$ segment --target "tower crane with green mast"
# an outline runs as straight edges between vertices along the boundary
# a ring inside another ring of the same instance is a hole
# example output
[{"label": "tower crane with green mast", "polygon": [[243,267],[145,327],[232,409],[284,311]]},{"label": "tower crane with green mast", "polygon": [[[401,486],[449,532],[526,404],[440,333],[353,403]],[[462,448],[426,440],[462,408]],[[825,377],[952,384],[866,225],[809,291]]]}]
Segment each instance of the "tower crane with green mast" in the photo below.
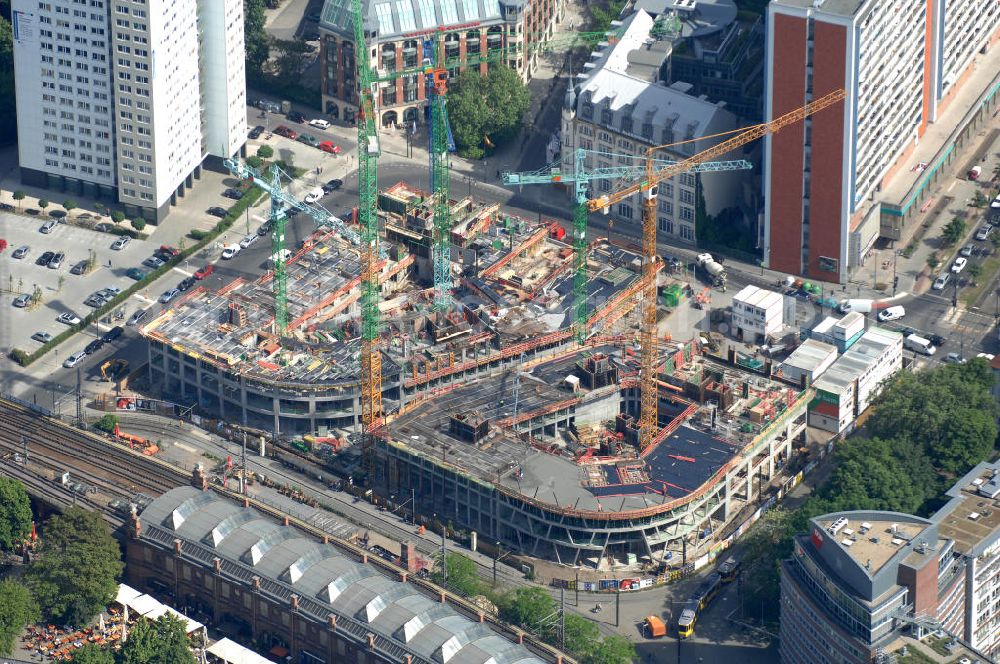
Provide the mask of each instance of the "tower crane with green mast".
[{"label": "tower crane with green mast", "polygon": [[[579,148],[574,152],[574,171],[569,173],[563,173],[560,164],[556,162],[534,171],[520,172],[502,172],[501,177],[503,184],[510,186],[537,184],[570,184],[574,185],[575,201],[573,216],[572,240],[574,251],[573,305],[575,337],[581,344],[588,334],[586,328],[588,317],[586,261],[587,249],[587,224],[589,212],[587,206],[589,182],[599,180],[619,180],[630,181],[642,177],[645,172],[647,156],[623,155]],[[689,172],[718,172],[752,169],[752,164],[745,160],[700,163]],[[589,155],[611,161],[633,160],[633,164],[587,169],[586,162]],[[652,163],[657,170],[674,165],[675,161],[655,159]]]}]

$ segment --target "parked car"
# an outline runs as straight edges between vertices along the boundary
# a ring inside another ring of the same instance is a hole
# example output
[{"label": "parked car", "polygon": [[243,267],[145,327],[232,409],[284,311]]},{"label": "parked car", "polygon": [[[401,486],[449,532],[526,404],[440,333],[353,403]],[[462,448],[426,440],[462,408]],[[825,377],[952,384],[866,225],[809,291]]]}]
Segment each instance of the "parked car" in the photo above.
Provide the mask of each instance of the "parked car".
[{"label": "parked car", "polygon": [[60,269],[65,259],[65,252],[57,252],[50,260],[47,264],[48,269]]},{"label": "parked car", "polygon": [[240,252],[241,248],[239,244],[232,244],[225,247],[222,253],[221,258],[225,260],[231,259],[237,255]]},{"label": "parked car", "polygon": [[280,112],[280,104],[277,102],[265,99],[259,99],[253,105],[260,109],[269,112],[276,113]]},{"label": "parked car", "polygon": [[317,147],[320,145],[320,141],[316,138],[309,134],[302,133],[298,138],[297,141],[303,143],[312,147]]},{"label": "parked car", "polygon": [[85,273],[89,264],[89,260],[82,260],[73,265],[70,271],[72,275],[81,275]]},{"label": "parked car", "polygon": [[211,275],[214,271],[214,265],[209,264],[196,271],[192,276],[197,280],[201,280],[206,278]]},{"label": "parked car", "polygon": [[30,251],[30,247],[27,245],[23,245],[15,249],[12,253],[12,258],[21,259],[25,257]]},{"label": "parked car", "polygon": [[110,343],[116,340],[121,337],[124,332],[124,328],[120,326],[115,326],[104,334],[101,338],[106,343]]},{"label": "parked car", "polygon": [[244,193],[242,190],[233,188],[228,188],[222,193],[226,197],[234,200],[238,200],[243,197]]},{"label": "parked car", "polygon": [[322,188],[317,187],[307,192],[303,198],[303,201],[308,204],[316,203],[318,201],[323,197],[324,193]]},{"label": "parked car", "polygon": [[154,269],[158,268],[164,265],[164,261],[155,255],[148,258],[143,261],[143,265],[147,266]]},{"label": "parked car", "polygon": [[947,285],[950,280],[951,275],[948,273],[941,273],[935,280],[932,285],[932,290],[943,290]]},{"label": "parked car", "polygon": [[959,250],[959,255],[963,257],[972,257],[974,250],[974,245],[965,245]]},{"label": "parked car", "polygon": [[904,317],[906,313],[904,307],[897,305],[880,310],[877,317],[880,322],[898,320]]},{"label": "parked car", "polygon": [[84,352],[89,355],[94,353],[101,349],[105,343],[102,338],[97,338],[92,341],[85,347]]},{"label": "parked car", "polygon": [[97,294],[106,299],[111,300],[115,296],[121,293],[121,289],[115,286],[110,286],[97,291]]},{"label": "parked car", "polygon": [[323,152],[336,155],[341,153],[341,148],[330,141],[324,141],[319,143],[318,148]]},{"label": "parked car", "polygon": [[290,128],[284,125],[280,125],[272,132],[286,138],[294,140],[298,137],[298,133]]},{"label": "parked car", "polygon": [[339,189],[343,185],[343,181],[339,179],[331,179],[321,187],[324,193],[328,194]]},{"label": "parked car", "polygon": [[301,112],[292,110],[288,113],[286,117],[291,121],[295,122],[300,124],[305,122],[305,117]]},{"label": "parked car", "polygon": [[173,288],[163,293],[159,299],[159,302],[163,304],[167,304],[180,294],[181,292],[178,288]]},{"label": "parked car", "polygon": [[240,242],[241,248],[245,249],[254,243],[259,238],[255,233],[246,235]]},{"label": "parked car", "polygon": [[966,364],[966,359],[956,352],[950,352],[941,360],[946,363],[961,364]]},{"label": "parked car", "polygon": [[1,238],[0,239],[0,253],[8,247],[8,243],[5,239]]},{"label": "parked car", "polygon": [[19,308],[23,308],[27,307],[30,302],[31,296],[28,294],[21,294],[16,297],[12,302],[13,306]]},{"label": "parked car", "polygon": [[140,309],[133,313],[127,321],[125,326],[137,326],[140,322],[146,318],[148,314],[148,310],[144,309]]},{"label": "parked car", "polygon": [[41,343],[47,343],[52,340],[53,337],[49,332],[40,331],[33,334],[30,338]]},{"label": "parked car", "polygon": [[111,248],[113,250],[119,251],[123,249],[128,246],[131,240],[130,236],[125,235],[119,237],[112,243]]},{"label": "parked car", "polygon": [[984,225],[976,232],[975,239],[979,241],[984,241],[988,239],[992,231],[993,227],[989,225]]},{"label": "parked car", "polygon": [[97,294],[92,294],[83,301],[84,305],[94,308],[99,308],[103,306],[107,303],[107,300]]},{"label": "parked car", "polygon": [[324,119],[314,119],[309,122],[309,125],[313,127],[318,129],[325,130],[329,128],[331,124],[330,122]]},{"label": "parked car", "polygon": [[932,334],[927,336],[927,337],[935,346],[940,347],[944,345],[947,340],[943,336],[936,334]]},{"label": "parked car", "polygon": [[145,272],[138,268],[131,268],[126,271],[126,276],[134,280],[139,281],[145,278],[146,274]]},{"label": "parked car", "polygon": [[64,361],[63,366],[66,368],[73,368],[85,359],[88,353],[81,351],[71,355]]},{"label": "parked car", "polygon": [[47,265],[50,260],[55,256],[55,252],[51,251],[45,251],[35,261],[36,265],[40,265],[43,266]]},{"label": "parked car", "polygon": [[228,212],[225,208],[218,206],[213,206],[207,210],[207,213],[213,216],[221,218],[227,216]]},{"label": "parked car", "polygon": [[259,237],[262,237],[266,235],[270,232],[271,228],[269,223],[265,222],[258,228],[256,232]]},{"label": "parked car", "polygon": [[248,138],[252,140],[256,140],[262,135],[265,130],[265,127],[259,125],[252,128],[248,133]]},{"label": "parked car", "polygon": [[180,282],[176,288],[182,292],[185,292],[191,288],[195,284],[197,280],[192,277],[187,277]]},{"label": "parked car", "polygon": [[52,233],[55,227],[57,222],[52,220],[48,220],[40,227],[39,231],[44,234],[48,234]]},{"label": "parked car", "polygon": [[64,312],[57,316],[56,320],[61,323],[72,326],[77,325],[81,322],[81,319],[75,315],[69,312]]},{"label": "parked car", "polygon": [[968,259],[963,257],[956,258],[951,267],[951,272],[957,274],[962,272],[968,263]]}]

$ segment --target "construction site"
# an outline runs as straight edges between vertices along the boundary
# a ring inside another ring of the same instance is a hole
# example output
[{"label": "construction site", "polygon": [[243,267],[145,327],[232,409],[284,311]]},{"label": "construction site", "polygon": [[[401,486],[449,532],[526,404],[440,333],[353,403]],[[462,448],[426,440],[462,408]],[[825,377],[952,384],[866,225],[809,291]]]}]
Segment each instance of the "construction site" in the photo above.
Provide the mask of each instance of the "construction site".
[{"label": "construction site", "polygon": [[[531,173],[503,173],[504,183],[573,186],[576,201],[570,226],[508,214],[498,206],[451,195],[450,153],[456,151],[445,108],[450,68],[463,64],[446,59],[443,31],[425,38],[420,72],[428,88],[430,192],[402,182],[378,189],[377,86],[402,74],[376,71],[365,57],[358,60],[358,200],[348,221],[287,193],[288,176],[274,164],[266,174],[238,160],[225,160],[230,173],[270,195],[273,250],[267,273],[253,281],[237,279],[214,293],[200,288],[186,293],[141,330],[148,341],[150,385],[165,397],[196,404],[201,414],[284,437],[337,437],[334,455],[345,454],[344,437],[360,448],[349,477],[390,502],[409,492],[411,512],[532,556],[595,569],[677,566],[704,559],[741,514],[753,513],[775,475],[790,462],[803,437],[812,389],[770,378],[770,366],[752,357],[714,355],[716,343],[692,330],[688,340],[666,335],[668,318],[681,307],[707,307],[711,288],[726,289],[725,269],[708,254],[699,255],[698,268],[708,276],[705,290],[667,274],[656,246],[658,184],[686,172],[746,169],[748,162],[716,162],[746,144],[841,102],[845,91],[833,91],[767,123],[742,130],[681,161],[663,160],[655,147],[619,167],[587,169],[584,151],[578,151],[574,173],[554,164]],[[634,198],[642,199],[642,245],[627,248],[588,236],[588,216]],[[284,248],[285,224],[293,213],[306,213],[319,228],[294,250]],[[352,2],[358,52],[367,51],[360,1]],[[592,180],[614,180],[597,199],[588,198]]]}]

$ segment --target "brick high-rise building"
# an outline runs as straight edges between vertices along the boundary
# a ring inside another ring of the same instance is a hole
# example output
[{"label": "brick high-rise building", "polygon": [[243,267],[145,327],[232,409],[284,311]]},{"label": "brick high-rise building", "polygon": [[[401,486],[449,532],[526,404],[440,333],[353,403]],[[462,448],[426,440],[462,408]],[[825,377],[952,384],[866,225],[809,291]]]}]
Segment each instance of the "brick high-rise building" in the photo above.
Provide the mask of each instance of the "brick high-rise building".
[{"label": "brick high-rise building", "polygon": [[768,8],[765,119],[775,118],[840,87],[849,94],[845,101],[765,139],[765,217],[763,246],[766,263],[773,269],[834,282],[846,282],[852,269],[859,266],[879,235],[898,240],[903,221],[896,224],[881,217],[908,215],[912,200],[894,212],[883,209],[879,195],[898,172],[901,165],[973,70],[974,60],[1000,33],[1000,5],[966,0],[774,0]]}]

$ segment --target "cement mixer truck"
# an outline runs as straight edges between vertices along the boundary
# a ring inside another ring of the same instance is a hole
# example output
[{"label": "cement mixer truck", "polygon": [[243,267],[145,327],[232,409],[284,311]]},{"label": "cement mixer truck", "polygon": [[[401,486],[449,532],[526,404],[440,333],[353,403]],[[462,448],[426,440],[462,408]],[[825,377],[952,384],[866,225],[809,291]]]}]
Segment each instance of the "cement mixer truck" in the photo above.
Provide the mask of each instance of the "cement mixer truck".
[{"label": "cement mixer truck", "polygon": [[697,256],[697,264],[705,273],[710,283],[714,286],[725,288],[727,276],[724,266],[715,260],[710,253],[702,253]]}]

